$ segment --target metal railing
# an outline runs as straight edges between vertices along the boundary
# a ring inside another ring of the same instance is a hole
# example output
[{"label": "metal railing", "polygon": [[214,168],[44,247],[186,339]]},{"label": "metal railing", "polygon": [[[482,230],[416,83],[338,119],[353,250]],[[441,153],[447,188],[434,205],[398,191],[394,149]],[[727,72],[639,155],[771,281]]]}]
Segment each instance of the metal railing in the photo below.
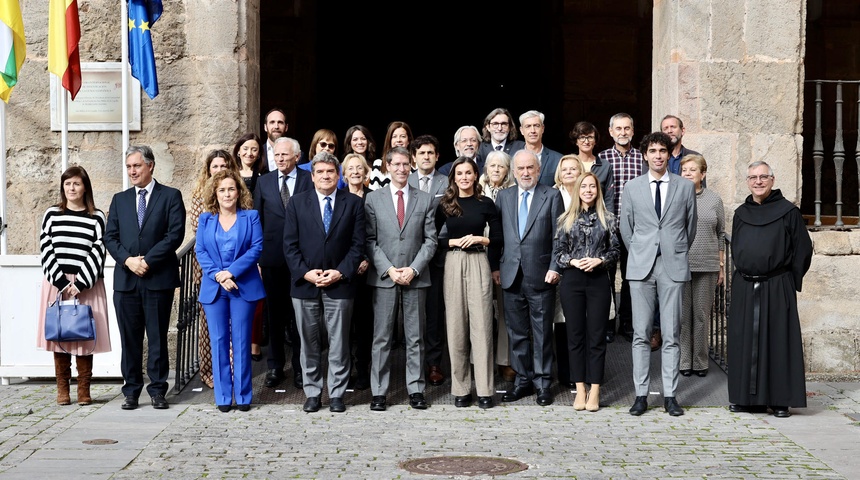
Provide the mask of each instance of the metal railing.
[{"label": "metal railing", "polygon": [[730,235],[726,234],[725,239],[725,276],[723,285],[717,285],[714,303],[712,307],[710,322],[709,355],[713,360],[722,370],[727,372],[728,367],[727,356],[727,326],[729,309],[731,302],[731,288],[732,274],[734,270],[731,254],[731,244]]},{"label": "metal railing", "polygon": [[199,285],[195,280],[194,272],[196,261],[194,246],[196,241],[192,239],[182,247],[177,254],[180,264],[180,292],[178,310],[176,352],[176,367],[174,393],[179,393],[189,382],[199,370],[199,328],[200,308],[198,303]]},{"label": "metal railing", "polygon": [[[835,84],[835,126],[832,158],[835,171],[835,227],[841,227],[845,226],[843,218],[843,190],[844,165],[846,154],[844,143],[845,137],[843,126],[843,86],[856,87],[858,93],[856,102],[858,110],[852,110],[851,114],[857,118],[857,141],[854,151],[854,155],[858,168],[858,190],[860,190],[860,80],[849,81],[845,80],[808,80],[807,83],[815,84],[815,127],[813,149],[813,156],[815,180],[815,215],[814,226],[818,227],[822,225],[821,213],[822,197],[822,170],[825,158],[824,133],[822,126],[822,106],[823,102],[822,89],[825,84]],[[860,200],[857,207],[860,209]]]}]

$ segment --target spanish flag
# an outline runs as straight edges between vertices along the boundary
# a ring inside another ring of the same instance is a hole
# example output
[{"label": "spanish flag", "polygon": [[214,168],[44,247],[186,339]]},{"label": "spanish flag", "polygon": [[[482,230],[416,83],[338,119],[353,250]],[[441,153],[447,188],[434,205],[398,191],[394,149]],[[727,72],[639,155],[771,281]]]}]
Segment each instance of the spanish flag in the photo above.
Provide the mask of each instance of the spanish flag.
[{"label": "spanish flag", "polygon": [[81,71],[79,53],[80,27],[77,0],[50,0],[49,9],[49,44],[48,49],[49,71],[61,78],[63,87],[68,90],[73,101],[81,86]]},{"label": "spanish flag", "polygon": [[18,76],[26,55],[26,44],[22,16],[18,0],[1,0],[0,5],[0,99],[8,103],[13,87],[17,84]]}]

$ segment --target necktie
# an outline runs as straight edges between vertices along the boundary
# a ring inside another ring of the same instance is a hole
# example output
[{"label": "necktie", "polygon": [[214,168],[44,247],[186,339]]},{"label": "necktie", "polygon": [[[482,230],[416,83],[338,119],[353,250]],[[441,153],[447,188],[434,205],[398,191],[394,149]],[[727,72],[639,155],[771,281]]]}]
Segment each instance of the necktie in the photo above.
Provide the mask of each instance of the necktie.
[{"label": "necktie", "polygon": [[138,222],[140,228],[143,222],[144,217],[146,208],[146,201],[145,197],[147,192],[144,188],[139,191],[139,197],[137,210]]},{"label": "necktie", "polygon": [[528,205],[528,200],[529,192],[523,192],[523,197],[520,205],[519,212],[518,222],[519,226],[519,235],[521,239],[523,238],[527,221],[529,208]]},{"label": "necktie", "polygon": [[405,218],[405,206],[403,196],[403,191],[399,189],[396,193],[397,197],[397,217],[400,229],[402,229]]},{"label": "necktie", "polygon": [[660,186],[662,182],[658,180],[651,181],[656,184],[655,201],[654,199],[655,211],[658,219],[660,219],[662,214],[661,193]]},{"label": "necktie", "polygon": [[421,181],[421,190],[425,192],[429,193],[429,179],[431,179],[427,176],[425,176],[420,179]]},{"label": "necktie", "polygon": [[323,221],[326,234],[328,233],[332,218],[331,198],[327,196],[325,198],[326,204],[324,208]]},{"label": "necktie", "polygon": [[497,145],[495,148],[496,151],[501,151],[502,149],[502,145]]},{"label": "necktie", "polygon": [[290,193],[289,188],[287,184],[287,178],[289,178],[286,175],[282,176],[283,180],[280,191],[281,199],[285,209],[290,197]]}]

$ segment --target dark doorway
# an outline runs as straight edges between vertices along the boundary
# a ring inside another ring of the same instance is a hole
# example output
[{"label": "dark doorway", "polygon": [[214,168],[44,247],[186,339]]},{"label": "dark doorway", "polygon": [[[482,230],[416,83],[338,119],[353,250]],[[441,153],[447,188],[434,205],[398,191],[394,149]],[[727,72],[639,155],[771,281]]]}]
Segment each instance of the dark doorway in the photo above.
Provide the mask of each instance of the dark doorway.
[{"label": "dark doorway", "polygon": [[453,134],[462,124],[480,127],[487,113],[498,106],[508,108],[516,117],[532,108],[546,114],[545,145],[566,154],[574,150],[566,135],[576,121],[589,120],[603,132],[600,149],[612,145],[606,131],[610,115],[624,110],[636,119],[639,136],[647,132],[650,121],[652,1],[627,0],[606,6],[583,0],[501,3],[484,0],[461,2],[442,8],[435,2],[355,2],[262,0],[261,113],[278,104],[287,107],[290,132],[305,148],[318,127],[337,131],[340,142],[348,127],[359,122],[372,130],[379,153],[388,123],[397,119],[409,123],[415,135],[434,134],[442,144],[442,163],[453,160]]}]

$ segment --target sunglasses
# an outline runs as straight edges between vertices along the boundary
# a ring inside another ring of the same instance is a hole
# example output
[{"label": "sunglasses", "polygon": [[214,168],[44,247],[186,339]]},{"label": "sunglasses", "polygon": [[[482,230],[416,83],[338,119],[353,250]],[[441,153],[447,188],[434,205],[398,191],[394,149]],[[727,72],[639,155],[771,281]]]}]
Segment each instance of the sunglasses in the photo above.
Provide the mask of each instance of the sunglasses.
[{"label": "sunglasses", "polygon": [[329,148],[333,150],[335,149],[336,145],[335,143],[329,143],[324,141],[320,141],[318,145],[325,149],[329,149]]}]

